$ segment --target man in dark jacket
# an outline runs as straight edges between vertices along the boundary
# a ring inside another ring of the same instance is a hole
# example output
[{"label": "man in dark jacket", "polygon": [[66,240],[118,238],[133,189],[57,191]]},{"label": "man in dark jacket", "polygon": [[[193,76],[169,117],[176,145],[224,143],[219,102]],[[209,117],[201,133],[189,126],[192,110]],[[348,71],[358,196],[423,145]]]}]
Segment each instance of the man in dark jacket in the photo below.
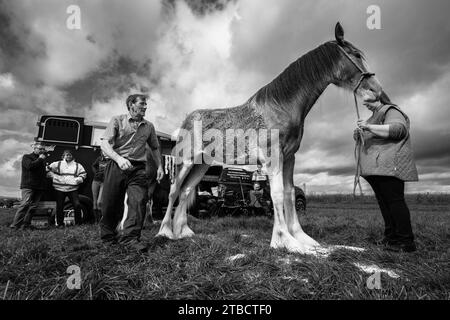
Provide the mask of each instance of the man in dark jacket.
[{"label": "man in dark jacket", "polygon": [[21,183],[20,187],[22,196],[22,200],[15,215],[12,225],[10,227],[14,229],[26,229],[31,227],[32,212],[37,206],[45,189],[46,173],[46,165],[45,161],[46,157],[46,152],[45,147],[41,142],[36,142],[33,146],[34,151],[32,153],[24,155],[22,159],[22,168]]}]

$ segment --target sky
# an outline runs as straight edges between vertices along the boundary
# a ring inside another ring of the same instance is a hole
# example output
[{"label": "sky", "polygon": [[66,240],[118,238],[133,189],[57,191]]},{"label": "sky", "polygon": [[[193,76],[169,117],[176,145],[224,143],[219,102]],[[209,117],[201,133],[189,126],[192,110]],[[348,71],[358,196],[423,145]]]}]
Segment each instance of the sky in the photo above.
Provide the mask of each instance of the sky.
[{"label": "sky", "polygon": [[[104,0],[86,1],[69,0],[0,0],[0,196],[19,196],[21,156],[32,151],[31,144],[37,133],[36,121],[44,114],[81,116],[91,121],[108,121],[112,116],[126,112],[125,99],[130,93],[143,92],[149,94],[151,101],[146,118],[154,123],[157,130],[171,134],[178,128],[187,114],[197,109],[233,107],[242,104],[260,88],[269,83],[291,63],[309,51],[334,38],[334,26],[339,20],[345,29],[345,38],[365,53],[371,71],[375,72],[386,92],[408,115],[411,121],[411,135],[420,181],[406,184],[406,192],[450,192],[450,25],[448,0],[421,1],[417,0],[341,0],[327,1],[307,0]],[[324,92],[306,119],[303,141],[297,154],[294,180],[297,185],[306,185],[306,193],[352,193],[355,168],[353,132],[356,125],[356,115],[352,93],[331,85]],[[368,23],[374,13],[367,8],[375,4],[380,10],[380,29],[370,29]],[[74,5],[80,9],[80,28],[69,28],[73,11],[67,9]],[[368,118],[371,114],[362,106],[362,118]],[[370,188],[363,180],[363,190],[370,193]]]}]

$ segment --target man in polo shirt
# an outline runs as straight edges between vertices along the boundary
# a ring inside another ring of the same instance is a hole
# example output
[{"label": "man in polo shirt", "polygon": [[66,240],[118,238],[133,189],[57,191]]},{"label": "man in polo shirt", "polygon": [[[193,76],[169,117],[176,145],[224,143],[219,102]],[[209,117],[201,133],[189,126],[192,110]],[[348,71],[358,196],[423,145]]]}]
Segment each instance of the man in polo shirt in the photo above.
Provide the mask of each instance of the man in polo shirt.
[{"label": "man in polo shirt", "polygon": [[[146,246],[140,242],[140,237],[146,210],[148,181],[146,173],[146,143],[151,148],[157,168],[157,181],[161,180],[164,174],[161,162],[161,155],[159,149],[159,144],[155,129],[152,123],[144,119],[147,108],[147,96],[140,94],[128,96],[126,103],[129,113],[112,117],[107,127],[101,143],[101,149],[110,159],[106,165],[102,198],[102,218],[100,223],[101,237],[102,241],[107,244],[115,243],[117,240],[122,244],[129,246],[142,252],[146,251]],[[118,237],[116,229],[123,216],[125,192],[128,197],[128,214],[123,226],[122,234]]]}]

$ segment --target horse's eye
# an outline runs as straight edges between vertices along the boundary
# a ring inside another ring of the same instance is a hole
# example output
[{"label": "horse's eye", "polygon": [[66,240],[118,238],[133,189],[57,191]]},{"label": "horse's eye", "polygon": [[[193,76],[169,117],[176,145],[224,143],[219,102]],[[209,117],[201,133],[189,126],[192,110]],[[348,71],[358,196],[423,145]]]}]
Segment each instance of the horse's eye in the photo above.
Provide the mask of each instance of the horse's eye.
[{"label": "horse's eye", "polygon": [[362,57],[360,53],[359,52],[355,52],[354,55],[356,58],[361,59]]}]

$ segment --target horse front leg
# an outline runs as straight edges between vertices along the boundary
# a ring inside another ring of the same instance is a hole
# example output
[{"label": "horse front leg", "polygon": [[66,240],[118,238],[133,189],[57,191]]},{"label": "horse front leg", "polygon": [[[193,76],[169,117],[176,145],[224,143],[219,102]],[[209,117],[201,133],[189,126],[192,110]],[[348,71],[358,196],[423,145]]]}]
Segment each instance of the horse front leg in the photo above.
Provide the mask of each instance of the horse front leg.
[{"label": "horse front leg", "polygon": [[187,216],[187,211],[193,204],[195,200],[196,196],[196,187],[203,177],[207,171],[210,165],[204,164],[199,165],[195,165],[186,178],[181,188],[180,195],[180,202],[174,216],[173,231],[175,238],[179,239],[184,238],[190,237],[194,235],[194,233],[188,225]]},{"label": "horse front leg", "polygon": [[304,253],[308,251],[307,247],[303,246],[290,234],[285,220],[283,207],[284,203],[283,178],[283,173],[281,169],[278,169],[269,174],[269,178],[271,189],[271,197],[273,202],[274,212],[274,223],[272,237],[270,247],[277,249],[287,249],[289,252]]},{"label": "horse front leg", "polygon": [[295,190],[293,181],[293,177],[295,162],[295,155],[293,155],[284,162],[283,172],[284,178],[283,180],[284,184],[284,206],[285,218],[287,226],[289,232],[299,243],[303,247],[308,247],[312,249],[316,248],[321,245],[313,239],[304,232],[299,222],[297,214],[295,207]]},{"label": "horse front leg", "polygon": [[161,223],[160,229],[156,237],[165,237],[170,239],[174,239],[176,238],[173,233],[173,227],[172,212],[174,204],[179,195],[181,186],[188,175],[193,165],[192,163],[185,163],[176,178],[174,183],[171,186],[169,195],[168,200],[169,200],[166,212],[164,217]]}]

